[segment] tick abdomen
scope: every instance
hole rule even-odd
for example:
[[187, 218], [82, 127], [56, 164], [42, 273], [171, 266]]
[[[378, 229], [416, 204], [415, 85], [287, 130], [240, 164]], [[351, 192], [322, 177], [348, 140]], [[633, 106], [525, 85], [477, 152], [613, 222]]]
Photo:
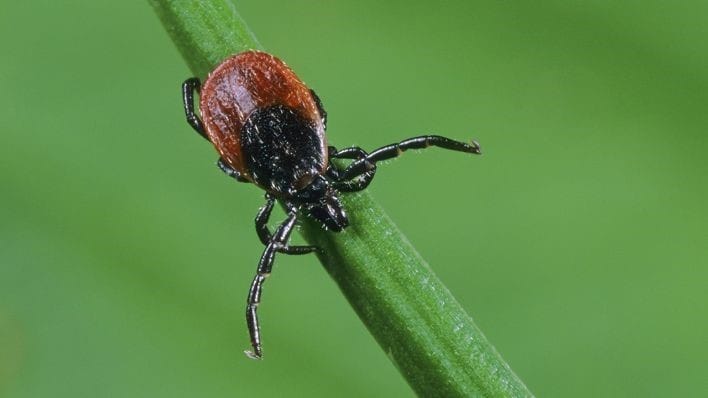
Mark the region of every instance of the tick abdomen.
[[[326, 144], [323, 120], [314, 97], [309, 89], [283, 61], [267, 53], [256, 51], [248, 51], [229, 58], [211, 72], [201, 88], [200, 109], [207, 136], [214, 145], [225, 163], [243, 177], [274, 193], [287, 193], [284, 189], [288, 182], [297, 182], [311, 170], [303, 164], [292, 164], [299, 167], [295, 179], [279, 179], [278, 172], [270, 173], [263, 167], [253, 169], [247, 162], [247, 158], [254, 158], [247, 151], [241, 141], [245, 136], [255, 134], [254, 142], [259, 142], [258, 134], [245, 132], [245, 125], [252, 119], [275, 121], [281, 116], [288, 118], [285, 122], [303, 126], [303, 132], [298, 132], [292, 127], [285, 132], [295, 134], [292, 141], [297, 141], [300, 133], [308, 136], [304, 143], [309, 143], [320, 151], [321, 157], [318, 171], [323, 172], [326, 168]], [[271, 143], [291, 140], [286, 135], [273, 133], [264, 135], [260, 139]], [[297, 117], [276, 111], [279, 107], [294, 111]], [[261, 171], [258, 180], [252, 175], [252, 171]], [[313, 130], [318, 142], [312, 143]], [[271, 164], [264, 161], [255, 164]], [[251, 124], [261, 127], [260, 122]], [[267, 136], [277, 136], [273, 140]], [[286, 161], [283, 166], [289, 166]], [[302, 153], [307, 157], [309, 153]]]
[[241, 144], [241, 152], [245, 166], [256, 184], [275, 194], [288, 196], [309, 184], [315, 176], [324, 172], [327, 162], [326, 148], [315, 124], [303, 117], [296, 111], [284, 105], [275, 105], [254, 110], [247, 119], [241, 130], [240, 138]]

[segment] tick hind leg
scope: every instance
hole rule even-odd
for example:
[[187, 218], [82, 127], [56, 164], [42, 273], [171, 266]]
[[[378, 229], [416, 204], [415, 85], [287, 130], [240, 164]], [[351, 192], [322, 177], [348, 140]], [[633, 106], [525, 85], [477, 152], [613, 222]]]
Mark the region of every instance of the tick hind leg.
[[370, 172], [372, 163], [375, 166], [377, 162], [386, 160], [398, 157], [404, 152], [410, 149], [424, 149], [433, 146], [456, 151], [476, 154], [480, 154], [481, 150], [479, 144], [473, 140], [470, 144], [435, 135], [424, 135], [426, 136], [413, 137], [400, 142], [384, 146], [373, 151], [364, 157], [355, 161], [339, 174], [342, 180], [351, 180]]
[[192, 77], [183, 82], [182, 89], [184, 108], [187, 121], [195, 131], [208, 141], [210, 141], [205, 131], [202, 121], [196, 113], [194, 107], [194, 92], [200, 90], [200, 81], [197, 77]]
[[[275, 230], [274, 234], [270, 235], [263, 253], [259, 261], [256, 275], [253, 280], [247, 297], [246, 320], [253, 350], [245, 352], [247, 356], [254, 359], [258, 359], [262, 358], [262, 351], [259, 322], [257, 314], [257, 308], [260, 303], [263, 284], [265, 280], [271, 273], [275, 258], [276, 253], [303, 254], [317, 249], [311, 246], [300, 246], [290, 247], [286, 245], [296, 222], [297, 214], [294, 209], [289, 212], [287, 219]], [[272, 210], [272, 203], [269, 201], [259, 213], [259, 218], [263, 212], [269, 213], [268, 205]], [[259, 230], [259, 236], [263, 237], [263, 232]], [[298, 249], [294, 252], [291, 250]]]

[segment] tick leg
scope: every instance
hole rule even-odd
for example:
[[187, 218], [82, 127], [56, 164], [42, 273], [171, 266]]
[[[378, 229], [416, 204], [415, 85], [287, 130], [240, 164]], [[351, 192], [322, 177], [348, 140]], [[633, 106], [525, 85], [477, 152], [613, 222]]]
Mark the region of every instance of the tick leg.
[[266, 193], [266, 202], [260, 209], [255, 219], [255, 225], [257, 234], [259, 238], [264, 245], [268, 245], [272, 237], [267, 225], [269, 219], [273, 208], [275, 203], [275, 199], [270, 195]]
[[352, 147], [344, 148], [340, 150], [336, 150], [333, 146], [329, 148], [334, 149], [334, 153], [330, 153], [330, 157], [334, 158], [349, 159], [361, 159], [365, 158], [369, 155], [366, 151], [359, 147]]
[[252, 282], [247, 299], [246, 319], [253, 351], [245, 351], [246, 355], [254, 359], [258, 359], [262, 358], [262, 353], [259, 322], [257, 315], [257, 308], [260, 303], [263, 283], [270, 274], [273, 266], [276, 253], [281, 251], [287, 242], [295, 224], [297, 216], [295, 211], [291, 211], [285, 221], [278, 227], [268, 243], [259, 261], [257, 273]]
[[408, 149], [423, 149], [434, 146], [456, 151], [476, 154], [480, 154], [481, 150], [479, 144], [474, 141], [470, 144], [457, 141], [444, 137], [436, 135], [426, 135], [407, 139], [403, 141], [385, 146], [375, 150], [369, 154], [364, 159], [360, 159], [354, 162], [341, 173], [341, 179], [346, 180], [354, 178], [368, 172], [370, 167], [369, 163], [373, 163], [394, 158], [399, 156]]
[[[272, 237], [267, 224], [274, 206], [275, 200], [272, 195], [266, 193], [266, 202], [259, 211], [255, 219], [255, 225], [258, 236], [262, 243], [267, 246], [271, 242]], [[318, 250], [317, 246], [295, 246], [283, 245], [276, 251], [287, 254], [294, 255], [306, 254]]]
[[327, 113], [324, 109], [321, 101], [319, 97], [315, 92], [314, 90], [310, 89], [310, 91], [314, 99], [319, 112], [321, 117], [321, 119], [326, 131], [327, 125]]
[[354, 177], [350, 180], [342, 181], [337, 181], [332, 184], [335, 189], [341, 192], [355, 192], [360, 191], [368, 187], [375, 175], [376, 169], [374, 168]]
[[217, 162], [217, 167], [228, 176], [233, 178], [240, 182], [250, 182], [242, 176], [241, 173], [231, 167], [224, 162], [222, 158], [219, 158]]
[[[340, 176], [339, 175], [340, 170], [330, 161], [327, 168], [325, 171], [326, 175], [332, 180], [339, 180]], [[328, 160], [334, 157], [338, 151], [336, 147], [332, 146], [328, 146]]]
[[370, 184], [373, 179], [376, 172], [376, 167], [375, 163], [365, 159], [370, 155], [360, 147], [349, 147], [338, 151], [333, 147], [329, 147], [335, 151], [330, 150], [330, 158], [355, 159], [362, 161], [365, 171], [358, 175], [353, 176], [348, 180], [343, 177], [342, 172], [332, 165], [329, 166], [334, 171], [330, 173], [334, 176], [335, 181], [333, 187], [341, 192], [351, 192], [363, 190]]
[[184, 108], [186, 116], [188, 122], [196, 132], [209, 141], [209, 139], [205, 132], [202, 122], [196, 113], [194, 107], [194, 92], [200, 90], [200, 79], [193, 77], [186, 80], [182, 85], [182, 89]]

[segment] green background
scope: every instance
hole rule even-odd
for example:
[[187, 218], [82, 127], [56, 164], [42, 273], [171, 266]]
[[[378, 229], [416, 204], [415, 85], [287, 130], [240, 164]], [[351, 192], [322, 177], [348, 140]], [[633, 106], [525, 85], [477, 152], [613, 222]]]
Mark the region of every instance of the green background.
[[[321, 97], [330, 115], [329, 138], [336, 146], [358, 145], [370, 149], [412, 135], [433, 132], [461, 139], [478, 138], [486, 154], [477, 159], [433, 149], [382, 165], [370, 189], [530, 389], [542, 397], [651, 396], [704, 396], [708, 390], [708, 267], [708, 138], [708, 27], [705, 1], [544, 2], [454, 1], [444, 3], [365, 0], [343, 2], [238, 0], [238, 9], [266, 49], [286, 60]], [[146, 2], [37, 1], [0, 4], [0, 390], [0, 397], [122, 396], [126, 397], [263, 396], [412, 396], [411, 392], [313, 256], [281, 257], [266, 287], [262, 309], [266, 359], [256, 363], [242, 356], [249, 343], [243, 319], [245, 295], [262, 248], [252, 223], [263, 194], [253, 187], [234, 183], [214, 168], [215, 152], [185, 124], [178, 85], [191, 74]]]

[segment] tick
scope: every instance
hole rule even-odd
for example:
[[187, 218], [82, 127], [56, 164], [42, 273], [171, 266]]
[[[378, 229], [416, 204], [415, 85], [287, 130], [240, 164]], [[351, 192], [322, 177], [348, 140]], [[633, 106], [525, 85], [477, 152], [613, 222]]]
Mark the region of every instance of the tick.
[[[299, 255], [319, 250], [314, 246], [296, 246], [287, 244], [298, 217], [308, 216], [320, 222], [325, 229], [338, 233], [348, 226], [349, 221], [339, 198], [341, 193], [361, 191], [366, 188], [375, 176], [378, 162], [394, 158], [409, 149], [422, 149], [432, 146], [479, 155], [481, 149], [475, 141], [469, 144], [436, 135], [427, 135], [411, 138], [367, 152], [359, 147], [339, 149], [327, 145], [326, 134], [327, 114], [315, 92], [307, 87], [283, 61], [265, 52], [247, 51], [227, 58], [209, 74], [203, 86], [195, 76], [182, 84], [184, 107], [188, 123], [204, 138], [212, 143], [220, 156], [217, 165], [224, 173], [240, 182], [251, 183], [264, 190], [266, 203], [261, 207], [255, 219], [256, 233], [265, 247], [247, 297], [246, 320], [253, 350], [245, 352], [250, 358], [262, 358], [261, 336], [257, 313], [264, 281], [271, 273], [276, 253]], [[271, 233], [267, 224], [276, 200], [281, 202], [287, 213], [286, 219]], [[340, 167], [330, 159], [352, 160], [346, 167]], [[194, 106], [194, 93], [199, 91], [199, 117]]]

